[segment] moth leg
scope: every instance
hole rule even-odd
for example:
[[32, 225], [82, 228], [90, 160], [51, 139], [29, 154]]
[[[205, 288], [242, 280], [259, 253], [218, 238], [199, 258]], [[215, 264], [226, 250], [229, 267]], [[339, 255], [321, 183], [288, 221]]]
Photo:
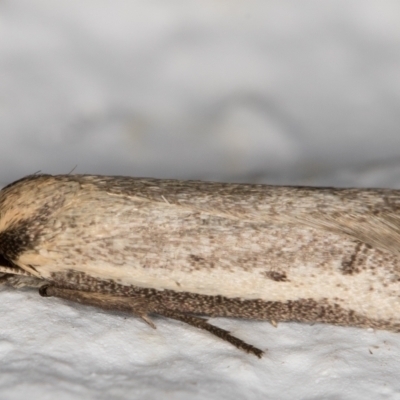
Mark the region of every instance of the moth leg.
[[248, 353], [254, 354], [260, 359], [264, 353], [263, 351], [253, 346], [230, 334], [230, 332], [209, 323], [205, 319], [182, 313], [172, 310], [166, 309], [158, 311], [158, 314], [169, 318], [178, 320], [193, 326], [197, 328], [205, 330], [216, 336], [221, 339], [230, 343], [239, 349], [241, 349]]
[[11, 273], [9, 274], [0, 274], [0, 285], [4, 284], [16, 288], [24, 288], [22, 287], [38, 288], [42, 286], [45, 282], [44, 280], [31, 276], [24, 276]]
[[10, 275], [8, 274], [1, 274], [0, 277], [0, 285], [6, 284], [9, 279]]
[[245, 352], [253, 354], [260, 358], [262, 357], [263, 351], [251, 345], [232, 335], [228, 331], [210, 324], [204, 319], [169, 309], [164, 307], [159, 301], [146, 298], [130, 296], [116, 296], [108, 294], [96, 292], [88, 292], [61, 288], [50, 285], [44, 285], [39, 290], [39, 294], [44, 297], [57, 297], [87, 305], [95, 306], [107, 310], [115, 310], [129, 312], [141, 318], [152, 327], [155, 328], [154, 324], [150, 319], [148, 315], [150, 313], [156, 314], [183, 322], [193, 326], [197, 328], [205, 330], [240, 349], [244, 350]]
[[131, 313], [140, 318], [150, 326], [155, 329], [155, 325], [148, 315], [152, 311], [149, 307], [148, 301], [141, 298], [117, 296], [95, 292], [89, 292], [74, 290], [60, 288], [50, 285], [45, 285], [39, 288], [39, 294], [43, 297], [57, 297], [87, 305], [98, 307], [107, 310], [116, 310]]
[[36, 277], [30, 273], [19, 267], [14, 265], [8, 261], [0, 254], [0, 284], [5, 284], [16, 288], [29, 287], [37, 288], [43, 285], [44, 280]]

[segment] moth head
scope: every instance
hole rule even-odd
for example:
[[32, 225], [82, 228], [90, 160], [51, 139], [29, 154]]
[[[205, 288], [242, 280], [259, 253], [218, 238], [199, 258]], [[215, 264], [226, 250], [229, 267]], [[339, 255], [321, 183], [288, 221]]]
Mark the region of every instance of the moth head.
[[61, 210], [64, 205], [73, 199], [80, 186], [78, 180], [72, 176], [66, 175], [57, 176], [45, 175], [31, 175], [13, 183], [0, 190], [0, 254], [10, 262], [19, 265], [20, 257], [28, 251], [32, 251], [36, 254], [42, 233], [53, 228], [49, 222], [55, 214]]

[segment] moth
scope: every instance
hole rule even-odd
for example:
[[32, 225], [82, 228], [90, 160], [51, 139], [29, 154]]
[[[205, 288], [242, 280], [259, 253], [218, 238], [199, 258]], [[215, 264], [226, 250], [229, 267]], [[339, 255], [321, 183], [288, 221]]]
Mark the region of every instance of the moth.
[[30, 175], [9, 185], [0, 191], [0, 265], [1, 281], [15, 287], [29, 286], [38, 289], [42, 296], [60, 298], [106, 309], [132, 313], [154, 327], [151, 316], [157, 315], [178, 320], [207, 331], [260, 358], [262, 350], [209, 323], [204, 317], [231, 317], [269, 321], [274, 324], [281, 321], [322, 323], [400, 331], [400, 191], [387, 189], [352, 189], [296, 187], [135, 178], [118, 176], [72, 175]]

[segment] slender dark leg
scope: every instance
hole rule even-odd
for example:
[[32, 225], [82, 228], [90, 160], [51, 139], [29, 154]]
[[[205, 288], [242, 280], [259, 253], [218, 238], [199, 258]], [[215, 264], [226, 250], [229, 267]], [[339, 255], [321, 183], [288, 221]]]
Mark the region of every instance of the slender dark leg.
[[240, 349], [255, 355], [260, 358], [263, 354], [263, 351], [251, 345], [232, 335], [226, 330], [217, 327], [209, 323], [204, 319], [188, 314], [166, 308], [162, 305], [158, 299], [144, 298], [140, 296], [119, 296], [96, 292], [88, 292], [77, 290], [65, 289], [50, 285], [44, 285], [39, 290], [39, 294], [44, 297], [57, 297], [87, 305], [94, 306], [108, 310], [115, 310], [129, 312], [141, 318], [155, 329], [154, 323], [149, 318], [148, 314], [155, 314], [180, 321], [201, 329], [205, 330]]

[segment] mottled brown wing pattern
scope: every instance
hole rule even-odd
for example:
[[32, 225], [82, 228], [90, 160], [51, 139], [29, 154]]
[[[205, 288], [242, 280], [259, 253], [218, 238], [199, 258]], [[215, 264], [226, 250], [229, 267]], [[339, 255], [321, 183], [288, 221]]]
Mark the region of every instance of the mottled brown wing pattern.
[[149, 322], [147, 314], [157, 314], [181, 320], [210, 332], [247, 351], [260, 355], [259, 350], [192, 315], [225, 316], [280, 321], [323, 322], [335, 324], [398, 330], [400, 325], [399, 311], [400, 261], [399, 191], [387, 189], [350, 189], [291, 187], [82, 175], [33, 175], [7, 186], [0, 193], [0, 256], [0, 270], [11, 284], [37, 286], [42, 282], [49, 289], [41, 293], [110, 309], [123, 309], [122, 305]]

